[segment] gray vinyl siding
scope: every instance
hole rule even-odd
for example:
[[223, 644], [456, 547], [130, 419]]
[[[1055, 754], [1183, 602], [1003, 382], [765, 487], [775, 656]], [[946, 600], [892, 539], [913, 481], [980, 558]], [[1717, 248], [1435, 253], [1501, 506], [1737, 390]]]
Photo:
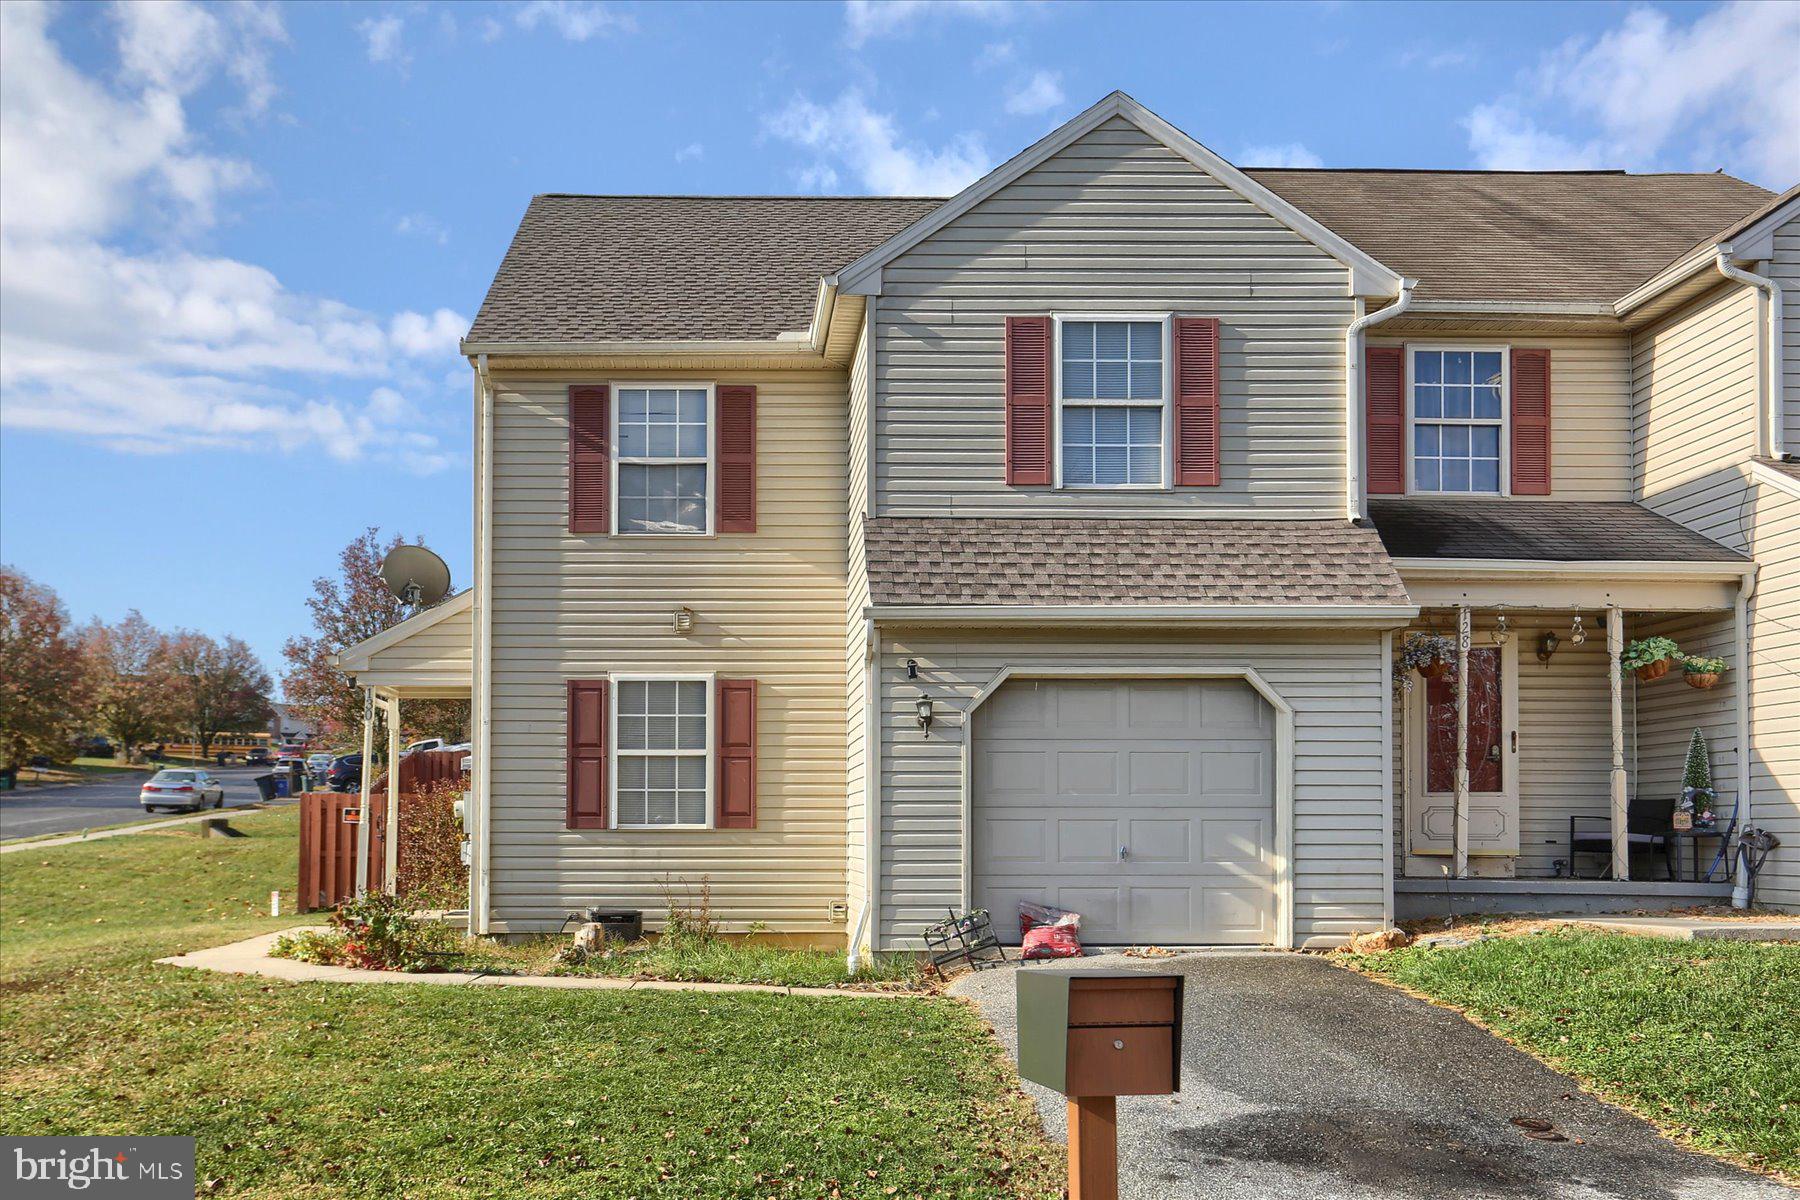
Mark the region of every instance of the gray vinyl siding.
[[[1347, 268], [1122, 119], [1114, 119], [1072, 144], [887, 265], [876, 312], [878, 511], [886, 516], [966, 514], [1300, 516], [1336, 514], [1343, 508], [1343, 334], [1354, 313]], [[1046, 488], [1009, 488], [1004, 484], [1003, 318], [1056, 312], [1158, 312], [1217, 317], [1221, 322], [1221, 487], [1162, 492], [1061, 492]]]
[[1594, 501], [1630, 500], [1632, 496], [1633, 433], [1632, 410], [1632, 368], [1629, 339], [1622, 336], [1578, 337], [1523, 333], [1499, 334], [1473, 330], [1461, 333], [1401, 336], [1369, 336], [1369, 345], [1468, 345], [1548, 349], [1551, 353], [1552, 430], [1552, 486], [1550, 496], [1521, 496], [1519, 500]]
[[[654, 928], [665, 911], [665, 879], [680, 892], [708, 883], [714, 911], [731, 932], [760, 920], [773, 932], [841, 944], [843, 926], [830, 920], [827, 905], [845, 899], [845, 614], [846, 526], [845, 374], [822, 370], [698, 376], [649, 373], [513, 376], [496, 379], [493, 488], [491, 837], [493, 913], [499, 932], [553, 927], [574, 907], [596, 903], [641, 908]], [[565, 681], [610, 672], [700, 673], [758, 680], [758, 827], [753, 830], [567, 830], [565, 826]], [[567, 533], [567, 384], [662, 377], [755, 383], [759, 388], [758, 532], [707, 537], [610, 537]], [[692, 635], [674, 634], [670, 615], [682, 605], [698, 614]]]
[[1750, 288], [1728, 284], [1702, 296], [1683, 309], [1635, 334], [1632, 340], [1633, 413], [1637, 491], [1644, 497], [1659, 497], [1702, 486], [1708, 475], [1746, 460], [1756, 453], [1759, 380], [1756, 293]]
[[1800, 216], [1776, 229], [1774, 257], [1766, 273], [1783, 288], [1783, 377], [1785, 420], [1784, 442], [1787, 454], [1800, 453]]
[[[1293, 829], [1295, 944], [1342, 938], [1383, 924], [1387, 806], [1382, 787], [1382, 670], [1380, 634], [1372, 631], [1255, 636], [1111, 636], [1091, 630], [1064, 630], [1057, 633], [893, 632], [885, 639], [881, 659], [881, 947], [914, 946], [924, 926], [964, 903], [963, 757], [967, 704], [1004, 666], [1050, 673], [1067, 668], [1158, 668], [1250, 666], [1294, 709]], [[919, 730], [915, 704], [921, 689], [933, 697], [939, 715], [928, 736]], [[908, 658], [918, 660], [919, 680], [907, 679]], [[1017, 914], [996, 913], [995, 920], [1013, 920]]]

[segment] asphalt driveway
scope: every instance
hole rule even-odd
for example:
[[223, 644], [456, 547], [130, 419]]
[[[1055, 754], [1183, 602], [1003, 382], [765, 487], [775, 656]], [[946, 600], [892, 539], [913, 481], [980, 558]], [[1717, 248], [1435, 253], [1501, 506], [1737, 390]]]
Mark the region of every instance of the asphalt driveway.
[[[1122, 1098], [1118, 1115], [1122, 1195], [1147, 1200], [1214, 1196], [1231, 1200], [1446, 1200], [1478, 1197], [1499, 1200], [1732, 1200], [1796, 1196], [1772, 1181], [1681, 1149], [1638, 1120], [1587, 1095], [1572, 1081], [1449, 1012], [1312, 957], [1287, 954], [1192, 954], [1152, 963], [1113, 955], [964, 975], [950, 991], [971, 998], [1016, 1053], [1013, 970], [1121, 968], [1180, 972], [1187, 976], [1182, 1090], [1177, 1096]], [[1028, 1083], [1053, 1137], [1065, 1137], [1064, 1099]], [[1509, 1122], [1520, 1115], [1550, 1120], [1568, 1141], [1537, 1141]]]

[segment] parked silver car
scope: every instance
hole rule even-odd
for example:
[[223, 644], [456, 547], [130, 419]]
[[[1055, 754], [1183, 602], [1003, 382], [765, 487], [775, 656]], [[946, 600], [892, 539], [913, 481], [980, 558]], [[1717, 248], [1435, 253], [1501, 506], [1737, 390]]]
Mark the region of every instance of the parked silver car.
[[223, 782], [202, 769], [165, 769], [157, 772], [140, 790], [140, 803], [146, 812], [154, 811], [158, 808], [198, 810], [210, 803], [214, 808], [222, 807], [224, 795]]

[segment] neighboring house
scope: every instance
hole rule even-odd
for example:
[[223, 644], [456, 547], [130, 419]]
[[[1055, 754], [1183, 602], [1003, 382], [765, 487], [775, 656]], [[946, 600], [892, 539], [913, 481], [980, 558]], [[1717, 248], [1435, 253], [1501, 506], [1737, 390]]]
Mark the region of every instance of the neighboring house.
[[[1628, 798], [1670, 801], [1692, 729], [1707, 731], [1725, 807], [1784, 838], [1762, 882], [1762, 899], [1800, 906], [1800, 469], [1779, 457], [1800, 435], [1800, 203], [1723, 175], [1240, 170], [1117, 92], [951, 199], [535, 197], [463, 347], [475, 370], [476, 581], [467, 606], [418, 630], [468, 629], [469, 674], [446, 685], [443, 654], [420, 653], [419, 695], [461, 685], [475, 697], [473, 926], [497, 935], [553, 928], [590, 903], [661, 909], [705, 881], [725, 927], [860, 947], [909, 947], [948, 907], [985, 906], [1005, 930], [1021, 897], [1079, 909], [1089, 941], [1327, 945], [1450, 898], [1463, 909], [1615, 907], [1722, 897], [1726, 885], [1624, 881]], [[1621, 679], [1612, 662], [1625, 640], [1660, 633], [1729, 661], [1715, 689]], [[1395, 654], [1406, 632], [1470, 629], [1465, 720], [1453, 681], [1395, 688]], [[409, 694], [409, 621], [358, 660], [390, 702]], [[1616, 858], [1618, 881], [1565, 880], [1572, 817], [1614, 850], [1578, 863], [1592, 877]]]

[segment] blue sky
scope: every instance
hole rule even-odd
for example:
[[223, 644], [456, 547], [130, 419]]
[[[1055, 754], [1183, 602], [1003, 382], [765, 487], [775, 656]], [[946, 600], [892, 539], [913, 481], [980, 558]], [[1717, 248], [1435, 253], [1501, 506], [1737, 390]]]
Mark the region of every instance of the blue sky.
[[448, 559], [460, 587], [470, 581], [469, 371], [454, 349], [530, 195], [546, 191], [750, 193], [951, 192], [1115, 87], [1123, 89], [1241, 165], [1728, 170], [1775, 189], [1800, 178], [1800, 5], [1138, 5], [969, 3], [653, 5], [541, 2], [524, 4], [3, 6], [0, 22], [0, 558], [58, 589], [78, 619], [139, 608], [154, 622], [240, 634], [277, 668], [280, 641], [303, 626], [306, 584], [364, 524], [422, 536]]

